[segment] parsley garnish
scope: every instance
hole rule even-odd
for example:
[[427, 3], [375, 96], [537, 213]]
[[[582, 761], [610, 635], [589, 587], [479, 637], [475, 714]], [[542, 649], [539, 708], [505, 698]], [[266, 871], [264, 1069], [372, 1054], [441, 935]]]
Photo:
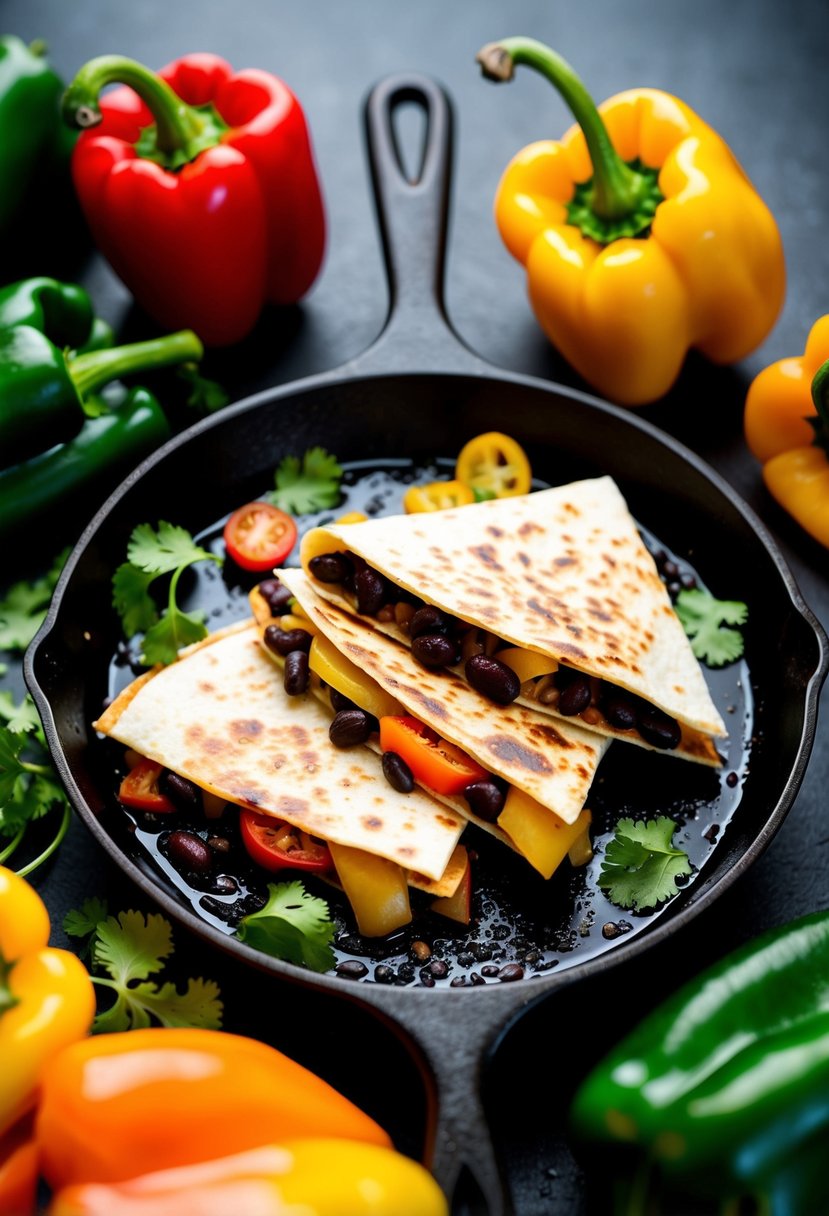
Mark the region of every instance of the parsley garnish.
[[60, 574], [69, 552], [67, 548], [58, 555], [49, 571], [42, 577], [33, 582], [21, 581], [12, 585], [0, 603], [0, 649], [23, 652], [28, 647], [44, 618]]
[[220, 383], [204, 376], [200, 371], [198, 365], [194, 363], [181, 364], [177, 369], [177, 377], [190, 385], [190, 391], [186, 400], [186, 404], [197, 409], [202, 413], [209, 414], [225, 407], [230, 401], [229, 395]]
[[270, 896], [266, 905], [259, 911], [243, 918], [237, 931], [240, 939], [254, 948], [282, 959], [321, 972], [329, 971], [334, 965], [335, 957], [330, 945], [334, 931], [334, 923], [330, 920], [328, 905], [323, 899], [310, 895], [299, 880], [277, 884], [267, 884]]
[[725, 626], [738, 627], [745, 623], [748, 613], [747, 606], [743, 602], [718, 600], [706, 592], [698, 589], [682, 590], [677, 597], [675, 605], [676, 612], [691, 643], [692, 651], [698, 659], [712, 667], [719, 667], [740, 658], [744, 650], [744, 639], [738, 629]]
[[649, 822], [637, 822], [627, 817], [618, 822], [614, 836], [607, 845], [598, 882], [600, 887], [606, 891], [611, 902], [622, 908], [631, 908], [637, 911], [652, 908], [676, 894], [676, 878], [691, 874], [691, 866], [687, 853], [673, 845], [672, 840], [677, 825], [670, 818], [661, 817]]
[[56, 834], [41, 854], [18, 871], [22, 875], [29, 874], [51, 856], [65, 835], [70, 819], [70, 808], [63, 788], [52, 765], [39, 717], [32, 698], [28, 695], [16, 706], [11, 693], [5, 689], [0, 695], [0, 811], [0, 837], [9, 838], [9, 843], [0, 850], [0, 864], [5, 863], [20, 845], [30, 823], [43, 818], [53, 810], [62, 810], [62, 816]]
[[304, 514], [334, 507], [338, 504], [340, 496], [340, 481], [343, 471], [336, 458], [321, 447], [317, 446], [307, 450], [301, 460], [296, 456], [286, 456], [280, 463], [275, 474], [276, 489], [264, 497], [274, 505], [291, 514]]
[[93, 1033], [117, 1032], [159, 1024], [168, 1027], [188, 1026], [221, 1030], [223, 1008], [217, 984], [211, 980], [189, 979], [185, 990], [181, 993], [173, 982], [160, 980], [158, 976], [174, 949], [171, 925], [163, 916], [130, 910], [111, 917], [103, 900], [92, 899], [84, 902], [81, 909], [68, 912], [62, 925], [69, 936], [89, 939], [82, 953], [90, 955], [91, 971], [104, 970], [109, 976], [91, 974], [92, 983], [115, 992], [115, 1003], [95, 1016]]
[[[180, 649], [207, 636], [203, 612], [186, 613], [177, 606], [176, 595], [178, 582], [182, 573], [189, 565], [202, 560], [211, 560], [221, 565], [223, 558], [196, 545], [190, 534], [183, 528], [161, 521], [155, 531], [150, 524], [139, 525], [132, 531], [127, 552], [128, 560], [117, 569], [113, 578], [113, 603], [121, 619], [125, 634], [130, 638], [140, 631], [144, 632], [141, 661], [148, 666], [169, 664], [175, 660]], [[167, 607], [160, 616], [148, 589], [155, 579], [164, 574], [171, 574]]]

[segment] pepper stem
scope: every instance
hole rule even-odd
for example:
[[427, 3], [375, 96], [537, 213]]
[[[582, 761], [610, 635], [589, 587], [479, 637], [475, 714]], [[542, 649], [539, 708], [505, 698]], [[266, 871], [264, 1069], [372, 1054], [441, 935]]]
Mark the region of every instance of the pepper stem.
[[67, 369], [82, 401], [86, 395], [97, 391], [112, 381], [134, 373], [201, 359], [204, 352], [201, 341], [192, 330], [183, 330], [162, 337], [116, 347], [82, 353], [67, 359]]
[[178, 163], [192, 160], [205, 148], [216, 143], [214, 130], [199, 112], [182, 100], [164, 80], [136, 60], [116, 55], [102, 55], [88, 61], [78, 72], [64, 94], [62, 102], [62, 116], [69, 125], [83, 129], [99, 124], [103, 118], [98, 103], [101, 90], [110, 83], [124, 83], [136, 92], [152, 113], [156, 126], [156, 147], [161, 154], [176, 157]]
[[[593, 100], [578, 75], [558, 53], [539, 41], [524, 37], [513, 37], [485, 45], [475, 56], [485, 77], [497, 82], [506, 82], [513, 78], [515, 66], [521, 63], [534, 68], [557, 88], [583, 132], [593, 169], [593, 176], [586, 201], [598, 224], [598, 231], [591, 231], [584, 227], [581, 217], [572, 220], [588, 234], [606, 242], [620, 235], [635, 235], [649, 225], [662, 196], [655, 184], [655, 173], [632, 166], [623, 161], [614, 147], [606, 126]], [[613, 226], [613, 221], [626, 221], [621, 230]], [[603, 224], [612, 226], [602, 232]]]
[[818, 417], [815, 421], [816, 438], [815, 442], [824, 447], [829, 443], [829, 359], [819, 367], [812, 380], [811, 387], [811, 395]]

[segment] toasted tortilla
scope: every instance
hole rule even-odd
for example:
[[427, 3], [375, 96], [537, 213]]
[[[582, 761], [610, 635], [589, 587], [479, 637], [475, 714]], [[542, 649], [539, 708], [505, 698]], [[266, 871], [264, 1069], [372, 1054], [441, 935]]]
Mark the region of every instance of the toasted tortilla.
[[[478, 761], [487, 770], [518, 787], [569, 824], [574, 823], [585, 805], [592, 779], [611, 741], [572, 723], [552, 723], [549, 717], [515, 703], [504, 707], [484, 700], [456, 672], [423, 668], [411, 651], [316, 594], [305, 574], [299, 569], [281, 569], [277, 573], [314, 625], [347, 657], [419, 719]], [[493, 830], [467, 810], [463, 813], [482, 827]], [[504, 839], [504, 832], [493, 833]]]
[[374, 853], [435, 881], [443, 877], [467, 820], [418, 788], [401, 795], [388, 784], [374, 755], [364, 748], [336, 749], [327, 736], [332, 715], [310, 694], [292, 698], [285, 695], [281, 674], [261, 645], [257, 623], [244, 621], [217, 632], [183, 652], [175, 663], [140, 676], [121, 693], [94, 724], [94, 728], [231, 802], [284, 820], [312, 835]]
[[[702, 672], [652, 558], [616, 484], [610, 477], [599, 477], [529, 494], [428, 513], [389, 516], [358, 523], [312, 529], [302, 538], [301, 563], [316, 593], [355, 616], [355, 608], [339, 587], [312, 578], [308, 562], [321, 553], [351, 550], [391, 581], [430, 604], [523, 649], [534, 650], [582, 672], [602, 678], [659, 708], [682, 725], [682, 741], [670, 754], [714, 765], [722, 763], [712, 738], [726, 735], [725, 724], [713, 703]], [[605, 722], [584, 728], [652, 748], [636, 731], [619, 730]], [[394, 623], [361, 617], [373, 627], [409, 647], [410, 638]], [[540, 713], [563, 719], [556, 709], [522, 697], [518, 700]]]

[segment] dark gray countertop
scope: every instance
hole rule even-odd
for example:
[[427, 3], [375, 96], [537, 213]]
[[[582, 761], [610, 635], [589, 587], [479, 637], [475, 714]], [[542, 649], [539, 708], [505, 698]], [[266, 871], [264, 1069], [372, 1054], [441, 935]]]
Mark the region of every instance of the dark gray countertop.
[[[370, 86], [389, 73], [410, 69], [436, 77], [454, 100], [457, 124], [446, 298], [451, 321], [468, 346], [499, 366], [586, 388], [548, 345], [530, 313], [522, 270], [505, 252], [492, 220], [492, 198], [502, 169], [517, 149], [537, 138], [559, 135], [570, 123], [563, 105], [542, 81], [526, 72], [508, 89], [482, 82], [473, 56], [482, 43], [516, 32], [553, 44], [574, 64], [598, 100], [635, 84], [661, 87], [681, 97], [726, 139], [780, 223], [788, 267], [788, 295], [779, 322], [762, 347], [736, 367], [717, 369], [692, 356], [671, 394], [641, 414], [707, 459], [754, 508], [779, 544], [811, 609], [829, 623], [828, 553], [797, 529], [768, 496], [741, 434], [742, 407], [748, 382], [769, 361], [801, 352], [812, 322], [827, 309], [825, 71], [829, 13], [824, 1], [699, 0], [694, 6], [650, 0], [591, 0], [574, 8], [527, 0], [393, 5], [381, 0], [292, 4], [277, 0], [110, 3], [105, 0], [3, 0], [2, 30], [45, 40], [64, 80], [92, 55], [120, 51], [155, 67], [191, 49], [213, 50], [238, 67], [256, 65], [274, 71], [292, 85], [308, 115], [325, 195], [330, 237], [323, 273], [300, 309], [264, 317], [254, 337], [236, 349], [209, 355], [204, 367], [227, 385], [235, 398], [343, 363], [369, 345], [386, 317], [386, 288], [363, 147], [361, 105]], [[520, 1216], [573, 1216], [586, 1210], [586, 1180], [601, 1164], [573, 1158], [563, 1125], [569, 1094], [579, 1075], [630, 1025], [683, 980], [763, 929], [825, 906], [829, 897], [828, 835], [823, 816], [829, 773], [829, 725], [824, 714], [802, 788], [782, 829], [758, 863], [690, 926], [627, 966], [581, 983], [531, 1010], [501, 1042], [486, 1082], [495, 1136]], [[290, 988], [210, 953], [180, 930], [178, 948], [190, 974], [211, 974], [224, 988], [227, 1028], [267, 1039], [312, 1066], [385, 1121], [401, 1148], [418, 1155], [425, 1105], [417, 1074], [399, 1043], [354, 1006]], [[38, 883], [58, 927], [63, 911], [88, 895], [108, 893], [113, 908], [137, 902], [76, 821], [52, 868]], [[91, 256], [78, 268], [100, 311], [126, 335], [142, 326], [125, 291], [102, 260]]]

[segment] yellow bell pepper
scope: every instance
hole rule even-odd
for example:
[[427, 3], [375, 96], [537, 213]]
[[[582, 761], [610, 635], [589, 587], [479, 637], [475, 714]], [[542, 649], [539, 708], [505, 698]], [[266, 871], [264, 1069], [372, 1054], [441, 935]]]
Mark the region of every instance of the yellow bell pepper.
[[749, 449], [763, 464], [762, 474], [766, 487], [779, 504], [812, 536], [823, 545], [829, 547], [829, 314], [818, 320], [812, 328], [803, 357], [780, 360], [761, 371], [749, 387], [744, 414], [744, 430]]
[[266, 1213], [270, 1216], [448, 1216], [448, 1203], [434, 1179], [423, 1166], [393, 1149], [350, 1140], [308, 1139], [270, 1145], [211, 1161], [144, 1175], [114, 1185], [86, 1184], [65, 1188], [55, 1196], [47, 1216], [181, 1216], [227, 1216], [231, 1213]]
[[47, 1067], [59, 1050], [88, 1034], [95, 1012], [95, 996], [90, 977], [80, 960], [68, 951], [48, 947], [50, 927], [48, 912], [36, 891], [19, 874], [0, 866], [0, 1062], [0, 1136], [36, 1103], [40, 1082]]
[[785, 266], [781, 239], [775, 220], [722, 139], [677, 97], [654, 89], [632, 89], [608, 99], [598, 109], [570, 65], [544, 44], [520, 36], [487, 45], [476, 56], [485, 76], [496, 81], [511, 80], [516, 63], [532, 65], [557, 87], [578, 121], [560, 141], [537, 141], [516, 154], [501, 178], [495, 202], [495, 220], [509, 252], [527, 268], [530, 303], [544, 332], [584, 380], [614, 401], [634, 407], [654, 400], [670, 390], [692, 346], [716, 363], [728, 364], [743, 358], [768, 335], [781, 309], [785, 291]]

